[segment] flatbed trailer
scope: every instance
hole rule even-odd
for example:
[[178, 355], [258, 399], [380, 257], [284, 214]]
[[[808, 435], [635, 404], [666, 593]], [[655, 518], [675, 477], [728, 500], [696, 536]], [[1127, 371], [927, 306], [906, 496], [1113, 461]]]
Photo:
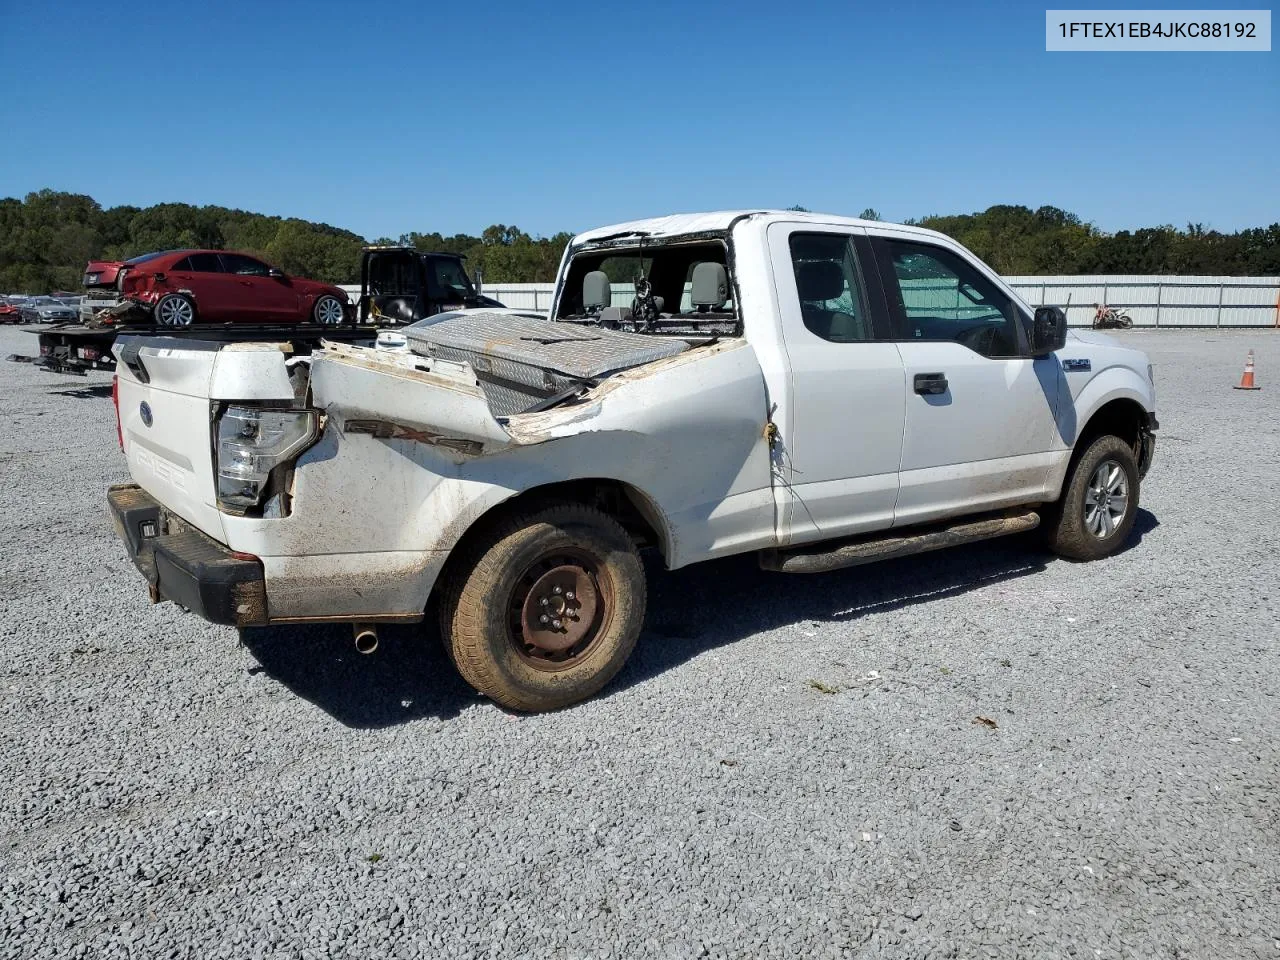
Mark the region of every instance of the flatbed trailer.
[[152, 324], [89, 326], [69, 323], [23, 329], [39, 337], [39, 355], [10, 354], [7, 360], [30, 363], [56, 373], [84, 376], [91, 370], [114, 371], [116, 364], [113, 345], [118, 335], [161, 336], [195, 340], [230, 342], [266, 341], [291, 343], [296, 353], [307, 354], [323, 340], [351, 343], [376, 340], [379, 327], [375, 324], [366, 322], [340, 325], [255, 323], [199, 324], [186, 327], [163, 326]]

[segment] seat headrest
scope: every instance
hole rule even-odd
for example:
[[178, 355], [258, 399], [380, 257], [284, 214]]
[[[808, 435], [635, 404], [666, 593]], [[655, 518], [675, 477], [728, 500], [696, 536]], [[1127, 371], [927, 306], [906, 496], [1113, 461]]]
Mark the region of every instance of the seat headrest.
[[819, 260], [799, 263], [796, 269], [796, 279], [799, 299], [803, 301], [825, 301], [839, 298], [844, 292], [844, 277], [841, 264], [831, 260]]
[[610, 281], [608, 275], [602, 271], [597, 270], [587, 273], [583, 282], [583, 306], [585, 311], [592, 312], [611, 305], [612, 294]]
[[713, 310], [718, 310], [725, 304], [729, 297], [728, 291], [727, 272], [724, 265], [716, 262], [699, 262], [693, 268], [691, 280], [691, 302], [694, 307], [707, 307]]

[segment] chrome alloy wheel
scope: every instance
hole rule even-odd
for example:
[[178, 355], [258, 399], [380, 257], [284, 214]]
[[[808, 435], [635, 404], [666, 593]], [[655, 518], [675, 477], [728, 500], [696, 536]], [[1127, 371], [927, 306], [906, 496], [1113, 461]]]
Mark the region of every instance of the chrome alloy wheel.
[[315, 304], [315, 315], [320, 324], [333, 325], [341, 324], [345, 318], [342, 304], [334, 296], [324, 296]]
[[191, 325], [194, 320], [194, 310], [190, 301], [180, 296], [167, 296], [156, 305], [156, 318], [159, 324], [171, 326], [184, 326]]
[[1100, 539], [1108, 538], [1123, 521], [1129, 506], [1128, 478], [1122, 467], [1114, 460], [1106, 459], [1099, 464], [1090, 478], [1085, 495], [1084, 526], [1089, 533]]

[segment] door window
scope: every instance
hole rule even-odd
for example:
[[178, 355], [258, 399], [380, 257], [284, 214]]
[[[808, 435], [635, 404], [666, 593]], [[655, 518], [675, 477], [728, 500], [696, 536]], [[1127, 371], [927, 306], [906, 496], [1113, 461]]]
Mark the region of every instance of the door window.
[[804, 326], [815, 335], [831, 342], [857, 342], [873, 340], [874, 336], [859, 277], [851, 238], [845, 235], [820, 233], [793, 233], [789, 240], [792, 263]]
[[270, 268], [264, 263], [253, 258], [237, 254], [224, 254], [220, 254], [223, 266], [226, 272], [243, 276], [267, 276]]
[[427, 261], [428, 296], [435, 300], [452, 302], [461, 300], [474, 295], [474, 290], [460, 262], [451, 258], [433, 257]]
[[877, 248], [882, 277], [898, 326], [898, 340], [954, 341], [988, 357], [1020, 357], [1018, 334], [1018, 312], [1016, 306], [997, 286], [961, 257], [941, 247], [888, 239], [879, 241]]
[[187, 270], [204, 273], [217, 273], [224, 272], [218, 255], [213, 253], [194, 254], [187, 258]]

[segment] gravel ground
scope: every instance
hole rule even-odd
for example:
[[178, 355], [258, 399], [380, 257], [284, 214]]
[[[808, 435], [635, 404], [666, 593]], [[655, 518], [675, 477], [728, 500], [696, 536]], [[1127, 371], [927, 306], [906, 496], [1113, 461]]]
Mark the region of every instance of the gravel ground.
[[[1280, 335], [1261, 332], [1128, 332], [1155, 360], [1163, 431], [1133, 542], [1118, 556], [1086, 566], [1050, 559], [1027, 541], [1003, 541], [817, 577], [770, 576], [737, 559], [654, 576], [650, 626], [623, 677], [595, 701], [552, 716], [513, 716], [474, 696], [413, 629], [391, 633], [375, 657], [356, 656], [347, 629], [285, 628], [238, 637], [167, 605], [153, 606], [104, 518], [104, 485], [125, 478], [105, 375], [78, 381], [7, 363], [0, 370], [0, 633], [0, 958], [87, 957], [1158, 957], [1280, 957], [1280, 665], [1276, 495], [1280, 445]], [[1248, 347], [1257, 349], [1261, 393], [1233, 392]], [[35, 345], [29, 334], [0, 330], [0, 356]]]

